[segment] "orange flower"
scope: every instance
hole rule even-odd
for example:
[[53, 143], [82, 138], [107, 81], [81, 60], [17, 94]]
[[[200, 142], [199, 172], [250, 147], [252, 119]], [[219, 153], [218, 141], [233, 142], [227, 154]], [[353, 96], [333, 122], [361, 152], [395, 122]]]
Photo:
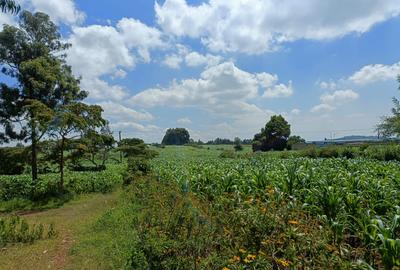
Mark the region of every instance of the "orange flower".
[[260, 209], [261, 212], [265, 214], [267, 212], [267, 208], [264, 207]]
[[290, 220], [288, 223], [291, 225], [298, 225], [299, 223], [299, 222], [294, 220]]

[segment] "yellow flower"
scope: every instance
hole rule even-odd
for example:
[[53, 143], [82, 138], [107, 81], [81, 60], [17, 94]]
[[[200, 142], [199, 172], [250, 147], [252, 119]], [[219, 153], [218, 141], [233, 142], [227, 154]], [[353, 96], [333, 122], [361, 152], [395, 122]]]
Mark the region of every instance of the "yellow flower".
[[267, 212], [267, 208], [264, 207], [260, 209], [261, 212], [265, 214]]
[[290, 220], [288, 223], [291, 225], [298, 225], [299, 223], [299, 222], [294, 220]]
[[249, 263], [253, 262], [256, 258], [256, 255], [249, 254], [249, 256], [248, 254], [244, 260], [245, 263]]
[[225, 267], [223, 268], [221, 269], [223, 270], [230, 270], [230, 268]]
[[239, 252], [242, 253], [246, 253], [247, 252], [246, 249], [241, 248], [240, 250], [239, 248]]
[[276, 259], [276, 263], [282, 266], [282, 267], [286, 267], [285, 268], [289, 266], [290, 264], [290, 262], [286, 260], [282, 259]]
[[238, 256], [234, 256], [233, 258], [228, 261], [231, 263], [239, 262], [240, 261], [240, 257]]

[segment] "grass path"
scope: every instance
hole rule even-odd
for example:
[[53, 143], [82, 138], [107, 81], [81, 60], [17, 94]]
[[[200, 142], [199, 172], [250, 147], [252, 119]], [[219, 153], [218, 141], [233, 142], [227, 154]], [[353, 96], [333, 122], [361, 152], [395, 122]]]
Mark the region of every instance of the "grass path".
[[96, 219], [108, 209], [116, 205], [119, 192], [113, 192], [115, 193], [86, 195], [70, 202], [59, 208], [41, 212], [24, 214], [23, 216], [28, 222], [37, 223], [41, 223], [45, 225], [53, 223], [58, 236], [51, 239], [37, 241], [31, 245], [27, 244], [19, 244], [8, 247], [5, 249], [0, 250], [0, 269], [14, 270], [21, 269], [64, 269], [69, 267], [69, 263], [73, 260], [72, 256], [70, 252], [72, 246], [77, 243], [84, 234], [91, 233], [87, 229]]

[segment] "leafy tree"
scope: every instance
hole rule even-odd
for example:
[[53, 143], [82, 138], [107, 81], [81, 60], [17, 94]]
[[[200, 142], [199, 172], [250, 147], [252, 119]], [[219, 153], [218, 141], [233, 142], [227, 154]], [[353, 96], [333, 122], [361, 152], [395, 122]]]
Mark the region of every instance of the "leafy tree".
[[[392, 116], [388, 116], [384, 117], [383, 118], [382, 122], [378, 125], [377, 130], [381, 133], [383, 137], [389, 137], [393, 136], [400, 137], [400, 100], [394, 97], [393, 98], [394, 107], [392, 109]], [[398, 82], [400, 83], [400, 75], [398, 78]]]
[[[64, 189], [64, 168], [65, 160], [64, 153], [67, 143], [74, 138], [78, 137], [82, 132], [104, 126], [106, 122], [102, 117], [102, 108], [97, 105], [89, 105], [80, 102], [76, 103], [72, 103], [56, 107], [55, 112], [55, 116], [51, 123], [49, 134], [57, 139], [57, 144], [56, 149], [59, 154], [57, 160], [59, 164], [60, 176], [60, 188]], [[95, 142], [104, 144], [105, 138], [100, 139], [96, 136], [90, 138], [89, 145], [93, 145]]]
[[[98, 170], [102, 170], [106, 169], [105, 164], [108, 158], [108, 153], [113, 147], [115, 143], [115, 140], [113, 136], [107, 133], [98, 132], [94, 129], [87, 130], [82, 138], [78, 140], [75, 147], [75, 151], [73, 157], [75, 165], [75, 169], [82, 170], [87, 170], [88, 168], [83, 167], [78, 162], [83, 159], [88, 161], [94, 165], [94, 169]], [[93, 170], [92, 167], [88, 169]]]
[[148, 148], [148, 147], [143, 140], [136, 138], [129, 138], [121, 140], [118, 144], [118, 148], [124, 155], [124, 156], [128, 158], [127, 166], [127, 170], [123, 177], [124, 184], [126, 185], [132, 182], [135, 177], [145, 175], [150, 171], [150, 167], [149, 160], [153, 158], [159, 154], [157, 152]]
[[243, 149], [242, 142], [240, 138], [236, 137], [234, 139], [234, 149], [237, 151], [242, 151]]
[[21, 9], [20, 5], [19, 5], [13, 0], [0, 0], [0, 8], [2, 11], [3, 12], [9, 12], [15, 14], [19, 13], [19, 12]]
[[172, 129], [168, 129], [162, 141], [162, 144], [169, 145], [182, 145], [186, 144], [190, 142], [190, 135], [188, 131], [184, 128], [174, 128]]
[[24, 10], [20, 18], [19, 27], [5, 25], [0, 35], [0, 58], [1, 72], [12, 79], [13, 83], [9, 85], [0, 83], [0, 125], [4, 126], [0, 136], [0, 142], [8, 142], [12, 140], [22, 140], [31, 142], [31, 163], [33, 180], [37, 180], [38, 168], [37, 154], [39, 142], [47, 132], [54, 114], [54, 109], [61, 104], [66, 104], [73, 100], [84, 98], [76, 88], [71, 88], [71, 81], [75, 80], [71, 74], [70, 67], [66, 66], [63, 52], [70, 46], [62, 41], [61, 36], [56, 25], [50, 19], [48, 15], [39, 12], [34, 14]]
[[256, 134], [253, 141], [253, 151], [260, 151], [279, 150], [277, 151], [284, 150], [287, 146], [287, 142], [290, 135], [290, 126], [286, 120], [280, 115], [276, 115], [271, 117], [270, 121], [266, 124], [265, 128], [262, 128], [260, 133]]
[[293, 146], [293, 145], [302, 143], [306, 143], [305, 139], [304, 139], [299, 136], [291, 136], [288, 138], [287, 145], [289, 150], [292, 150]]

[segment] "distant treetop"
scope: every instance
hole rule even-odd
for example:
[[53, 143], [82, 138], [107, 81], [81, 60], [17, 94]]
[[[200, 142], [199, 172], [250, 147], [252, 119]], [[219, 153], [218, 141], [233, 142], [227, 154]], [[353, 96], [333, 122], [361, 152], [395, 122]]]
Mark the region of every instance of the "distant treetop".
[[183, 145], [189, 143], [190, 143], [190, 135], [188, 131], [184, 128], [171, 128], [167, 130], [165, 135], [162, 141], [162, 144], [167, 145]]

